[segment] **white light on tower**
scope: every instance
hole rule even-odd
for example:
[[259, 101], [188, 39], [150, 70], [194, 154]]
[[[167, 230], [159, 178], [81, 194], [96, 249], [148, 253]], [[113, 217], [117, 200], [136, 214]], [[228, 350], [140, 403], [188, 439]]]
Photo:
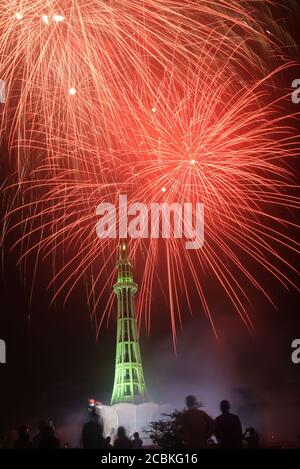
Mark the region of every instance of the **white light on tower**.
[[69, 88], [69, 95], [74, 96], [76, 93], [76, 89], [74, 87], [70, 87], [72, 88]]

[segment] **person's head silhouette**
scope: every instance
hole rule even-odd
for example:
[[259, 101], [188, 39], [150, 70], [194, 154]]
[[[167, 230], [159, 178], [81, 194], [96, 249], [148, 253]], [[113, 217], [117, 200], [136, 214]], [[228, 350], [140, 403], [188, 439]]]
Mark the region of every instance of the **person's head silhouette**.
[[139, 433], [137, 432], [136, 431], [133, 435], [134, 439], [139, 439]]
[[198, 403], [196, 397], [193, 395], [188, 395], [186, 398], [186, 405], [188, 409], [190, 409], [198, 407]]
[[230, 404], [228, 400], [222, 400], [220, 404], [220, 408], [223, 414], [224, 413], [229, 413], [230, 408]]
[[117, 435], [119, 439], [123, 439], [126, 438], [126, 432], [124, 427], [121, 426], [118, 428]]

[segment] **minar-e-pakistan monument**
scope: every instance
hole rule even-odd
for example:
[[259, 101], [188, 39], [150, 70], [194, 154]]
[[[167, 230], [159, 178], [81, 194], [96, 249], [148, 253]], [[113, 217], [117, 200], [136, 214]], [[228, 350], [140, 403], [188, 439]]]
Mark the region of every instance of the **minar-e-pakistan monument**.
[[105, 436], [114, 437], [119, 426], [124, 426], [129, 436], [136, 431], [142, 432], [149, 422], [160, 418], [161, 414], [169, 409], [167, 405], [162, 406], [149, 401], [145, 381], [138, 335], [135, 308], [135, 296], [139, 287], [133, 278], [133, 268], [129, 258], [127, 240], [120, 240], [116, 264], [117, 268], [117, 280], [113, 287], [117, 300], [117, 323], [115, 369], [114, 382], [110, 405], [96, 405], [96, 410], [103, 421]]

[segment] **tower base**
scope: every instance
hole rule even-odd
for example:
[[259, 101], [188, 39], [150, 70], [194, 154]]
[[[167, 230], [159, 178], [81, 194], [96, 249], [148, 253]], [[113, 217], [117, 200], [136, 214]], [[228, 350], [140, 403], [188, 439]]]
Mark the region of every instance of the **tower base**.
[[134, 432], [139, 432], [142, 439], [143, 439], [144, 445], [151, 445], [152, 443], [147, 434], [144, 432], [149, 423], [160, 419], [162, 414], [170, 411], [170, 406], [167, 404], [161, 405], [151, 402], [147, 402], [142, 404], [122, 403], [115, 404], [111, 406], [101, 405], [95, 405], [96, 412], [102, 420], [104, 428], [104, 436], [110, 436], [113, 442], [116, 436], [118, 427], [123, 426], [126, 430], [127, 435], [131, 438]]

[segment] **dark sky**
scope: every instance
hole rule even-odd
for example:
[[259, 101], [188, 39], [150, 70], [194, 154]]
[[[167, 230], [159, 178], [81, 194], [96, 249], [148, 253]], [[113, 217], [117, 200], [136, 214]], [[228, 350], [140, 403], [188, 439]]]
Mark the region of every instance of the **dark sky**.
[[[200, 309], [196, 305], [193, 319], [185, 313], [184, 328], [178, 332], [178, 348], [176, 357], [173, 349], [166, 307], [162, 300], [156, 298], [153, 308], [160, 314], [153, 314], [152, 330], [149, 338], [142, 330], [141, 339], [146, 378], [150, 392], [154, 400], [180, 406], [186, 393], [196, 393], [213, 416], [218, 412], [218, 402], [224, 398], [231, 398], [235, 410], [241, 414], [244, 425], [253, 424], [269, 439], [273, 430], [277, 439], [294, 439], [300, 431], [300, 365], [293, 365], [291, 361], [291, 341], [300, 337], [299, 296], [294, 290], [289, 292], [275, 285], [272, 289], [277, 311], [253, 292], [252, 314], [256, 325], [256, 335], [251, 337], [211, 284], [208, 294], [215, 298], [213, 309], [218, 312], [218, 320], [223, 332], [221, 345], [216, 342]], [[41, 418], [53, 417], [60, 426], [83, 419], [87, 398], [92, 397], [109, 402], [113, 382], [115, 323], [113, 319], [95, 342], [95, 332], [90, 322], [84, 292], [79, 289], [65, 307], [60, 300], [55, 307], [49, 307], [51, 296], [47, 289], [47, 265], [43, 266], [35, 284], [31, 307], [29, 303], [30, 277], [24, 278], [17, 267], [18, 252], [11, 252], [7, 246], [3, 254], [3, 266], [0, 281], [1, 298], [0, 337], [7, 342], [7, 365], [0, 365], [0, 430], [26, 422], [34, 424]], [[298, 43], [297, 28], [300, 18], [293, 11], [285, 24]], [[1, 171], [4, 178], [7, 173], [6, 152], [3, 148], [1, 158]]]

